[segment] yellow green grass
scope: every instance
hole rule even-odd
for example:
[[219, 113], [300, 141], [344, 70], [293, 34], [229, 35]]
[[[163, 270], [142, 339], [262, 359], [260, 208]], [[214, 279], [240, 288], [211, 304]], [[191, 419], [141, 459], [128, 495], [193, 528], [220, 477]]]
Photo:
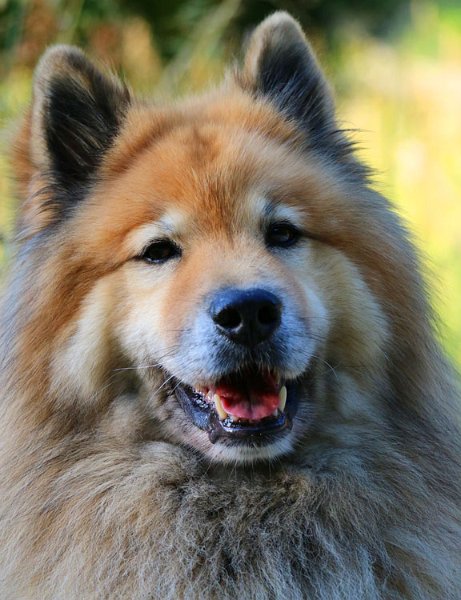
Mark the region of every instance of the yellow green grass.
[[[407, 221], [424, 256], [432, 284], [434, 305], [440, 317], [442, 337], [447, 350], [461, 368], [461, 7], [440, 9], [433, 2], [414, 2], [410, 25], [391, 40], [378, 40], [351, 26], [339, 32], [334, 52], [325, 50], [321, 38], [314, 38], [314, 45], [319, 49], [322, 62], [335, 85], [340, 119], [345, 128], [358, 129], [354, 136], [359, 143], [361, 156], [375, 169], [377, 186], [394, 201], [397, 209]], [[197, 90], [219, 79], [225, 64], [238, 49], [237, 41], [223, 37], [230, 21], [239, 10], [239, 0], [226, 0], [208, 14], [185, 41], [177, 57], [168, 64], [162, 64], [146, 23], [137, 17], [124, 22], [120, 53], [122, 67], [127, 79], [142, 93], [156, 92], [162, 96]], [[0, 232], [9, 237], [14, 206], [7, 159], [11, 127], [30, 98], [31, 72], [24, 67], [15, 67], [8, 72], [0, 84]], [[8, 247], [2, 243], [0, 259], [4, 262]]]

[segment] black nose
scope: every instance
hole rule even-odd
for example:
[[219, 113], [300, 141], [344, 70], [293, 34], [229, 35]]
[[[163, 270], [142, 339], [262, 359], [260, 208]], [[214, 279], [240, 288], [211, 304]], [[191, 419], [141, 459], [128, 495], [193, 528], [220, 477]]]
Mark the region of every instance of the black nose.
[[280, 324], [282, 304], [278, 297], [266, 290], [257, 288], [244, 290], [232, 288], [219, 291], [212, 300], [210, 308], [210, 314], [219, 331], [233, 341], [250, 347], [268, 339]]

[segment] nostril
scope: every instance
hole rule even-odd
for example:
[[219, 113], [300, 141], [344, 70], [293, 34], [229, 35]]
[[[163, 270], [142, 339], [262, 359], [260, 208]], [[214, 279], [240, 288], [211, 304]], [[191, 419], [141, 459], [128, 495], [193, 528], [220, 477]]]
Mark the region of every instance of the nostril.
[[271, 304], [267, 304], [259, 309], [257, 316], [259, 323], [263, 325], [272, 325], [278, 321], [280, 316], [280, 312], [278, 306]]
[[242, 322], [242, 319], [239, 311], [233, 308], [227, 308], [220, 311], [214, 318], [215, 323], [227, 329], [234, 329], [240, 326]]
[[282, 311], [282, 304], [279, 298], [270, 291], [259, 288], [242, 289], [234, 288], [228, 288], [217, 292], [212, 299], [209, 309], [210, 316], [220, 334], [237, 343], [252, 347], [270, 338], [281, 323]]

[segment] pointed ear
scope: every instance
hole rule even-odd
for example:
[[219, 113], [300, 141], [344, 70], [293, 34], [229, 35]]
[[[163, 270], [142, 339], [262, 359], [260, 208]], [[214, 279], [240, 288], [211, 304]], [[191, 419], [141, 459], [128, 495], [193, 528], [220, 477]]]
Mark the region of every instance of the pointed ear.
[[119, 129], [130, 101], [129, 92], [121, 82], [100, 72], [85, 56], [79, 49], [67, 46], [54, 46], [46, 52], [36, 69], [33, 94], [33, 101], [31, 117], [30, 158], [33, 166], [53, 185], [57, 185], [60, 190], [65, 190], [81, 188], [88, 184], [98, 167], [105, 153], [111, 145]]
[[312, 50], [299, 25], [291, 16], [284, 12], [276, 12], [261, 23], [251, 37], [242, 73], [237, 77], [242, 86], [256, 95], [267, 98], [284, 114], [308, 132], [310, 137], [319, 142], [326, 137], [331, 137], [332, 132], [336, 130], [333, 99], [328, 85], [323, 75]]

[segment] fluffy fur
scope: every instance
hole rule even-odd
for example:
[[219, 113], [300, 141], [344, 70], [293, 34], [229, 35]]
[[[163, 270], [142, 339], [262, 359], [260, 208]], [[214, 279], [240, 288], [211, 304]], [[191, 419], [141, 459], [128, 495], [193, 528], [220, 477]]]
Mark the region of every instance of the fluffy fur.
[[[461, 521], [459, 408], [454, 379], [437, 342], [417, 258], [405, 230], [385, 199], [370, 188], [366, 173], [336, 122], [330, 90], [296, 21], [279, 12], [262, 23], [252, 36], [243, 68], [229, 75], [220, 89], [173, 106], [146, 105], [134, 99], [120, 82], [99, 72], [78, 50], [66, 47], [50, 48], [37, 68], [32, 109], [19, 135], [14, 161], [21, 201], [16, 250], [2, 312], [0, 503], [0, 597], [11, 599], [259, 599], [375, 600], [379, 599], [458, 600], [461, 596]], [[203, 305], [210, 292], [222, 286], [255, 284], [277, 290], [286, 304], [284, 370], [302, 381], [303, 395], [292, 433], [266, 451], [213, 444], [188, 419], [167, 387], [170, 374], [191, 384], [223, 368], [205, 342]], [[301, 243], [285, 251], [270, 252], [261, 240], [261, 222], [272, 212], [307, 231]], [[182, 256], [161, 266], [146, 264], [138, 259], [147, 243], [168, 234], [181, 244]]]

